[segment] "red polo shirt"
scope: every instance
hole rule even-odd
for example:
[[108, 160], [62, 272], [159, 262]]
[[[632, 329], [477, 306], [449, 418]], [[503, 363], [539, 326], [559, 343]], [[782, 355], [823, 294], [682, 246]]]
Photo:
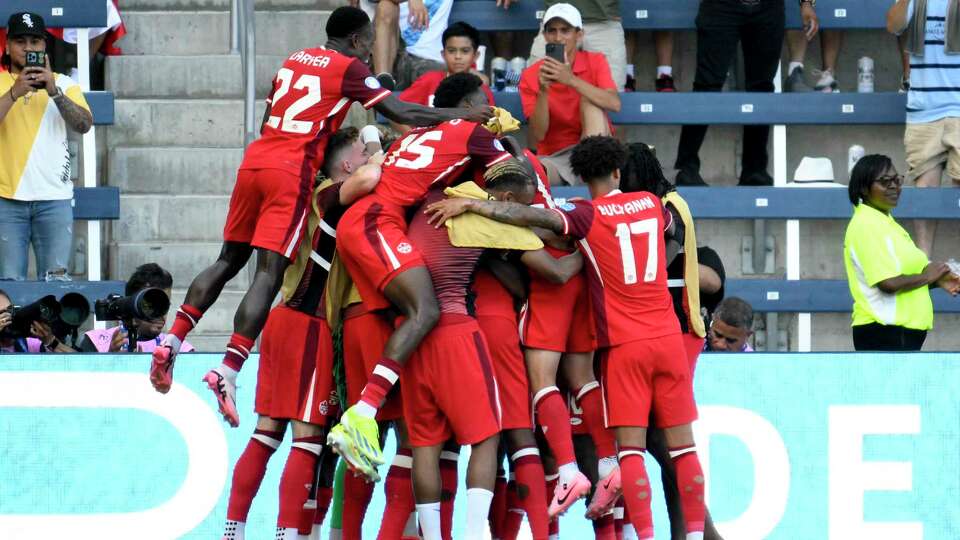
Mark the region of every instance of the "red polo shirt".
[[[550, 87], [548, 99], [550, 119], [549, 128], [545, 137], [538, 145], [537, 151], [538, 155], [549, 155], [578, 143], [581, 137], [580, 94], [571, 87], [554, 82]], [[572, 69], [575, 76], [601, 89], [617, 90], [605, 54], [581, 50], [577, 52]], [[539, 69], [544, 60], [540, 60], [522, 72], [519, 88], [524, 116], [528, 118], [534, 113], [539, 87]]]
[[[399, 99], [406, 102], [415, 103], [425, 106], [433, 107], [434, 95], [441, 82], [446, 78], [448, 72], [439, 70], [425, 73], [420, 77], [409, 87], [401, 93]], [[495, 105], [494, 97], [488, 86], [485, 83], [482, 87], [491, 106]]]

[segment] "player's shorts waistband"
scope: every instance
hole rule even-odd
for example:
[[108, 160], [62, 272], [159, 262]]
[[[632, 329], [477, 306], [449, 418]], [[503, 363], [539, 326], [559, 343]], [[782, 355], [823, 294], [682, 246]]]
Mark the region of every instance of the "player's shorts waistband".
[[348, 319], [353, 318], [370, 313], [370, 310], [366, 308], [362, 302], [351, 304], [344, 309], [343, 314], [343, 319]]
[[441, 313], [436, 327], [453, 327], [458, 325], [469, 324], [476, 325], [477, 323], [476, 319], [470, 315], [458, 313]]
[[281, 309], [289, 311], [299, 315], [313, 319], [321, 320], [325, 321], [326, 319], [324, 310], [319, 314], [307, 312], [284, 303], [279, 305], [278, 305], [276, 309]]

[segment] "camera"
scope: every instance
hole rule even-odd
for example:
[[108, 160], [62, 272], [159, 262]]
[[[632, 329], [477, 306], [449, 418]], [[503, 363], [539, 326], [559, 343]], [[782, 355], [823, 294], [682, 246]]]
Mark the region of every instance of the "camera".
[[98, 321], [128, 321], [132, 319], [151, 320], [164, 317], [170, 308], [170, 301], [164, 290], [157, 288], [147, 288], [129, 296], [111, 295], [104, 299], [95, 301], [95, 316]]
[[0, 337], [17, 339], [31, 336], [31, 324], [36, 321], [43, 322], [49, 325], [54, 335], [62, 341], [66, 341], [66, 336], [73, 334], [75, 339], [77, 328], [83, 324], [89, 316], [90, 310], [89, 303], [84, 296], [78, 293], [67, 293], [58, 301], [54, 295], [47, 295], [32, 303], [25, 306], [10, 306], [6, 311], [10, 312], [12, 316], [11, 324], [0, 333]]

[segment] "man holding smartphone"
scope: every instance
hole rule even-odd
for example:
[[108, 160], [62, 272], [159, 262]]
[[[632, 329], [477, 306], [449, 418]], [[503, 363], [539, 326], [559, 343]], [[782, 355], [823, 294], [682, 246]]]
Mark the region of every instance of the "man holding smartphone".
[[523, 111], [529, 122], [528, 142], [536, 147], [538, 156], [546, 168], [552, 185], [573, 185], [583, 183], [573, 174], [569, 161], [572, 148], [583, 138], [593, 135], [610, 135], [613, 130], [606, 113], [619, 111], [621, 106], [616, 84], [613, 80], [608, 62], [603, 53], [581, 50], [584, 34], [581, 13], [569, 3], [553, 4], [545, 13], [542, 33], [545, 40], [547, 56], [530, 66], [522, 73], [519, 86]]
[[38, 279], [69, 281], [67, 268], [71, 245], [73, 216], [71, 206], [73, 191], [67, 142], [67, 128], [85, 134], [92, 126], [92, 116], [78, 84], [65, 75], [52, 72], [47, 54], [47, 34], [43, 19], [34, 13], [22, 12], [11, 15], [7, 24], [6, 50], [0, 61], [5, 71], [0, 71], [0, 279], [24, 280], [28, 271], [27, 253], [31, 241], [36, 255]]

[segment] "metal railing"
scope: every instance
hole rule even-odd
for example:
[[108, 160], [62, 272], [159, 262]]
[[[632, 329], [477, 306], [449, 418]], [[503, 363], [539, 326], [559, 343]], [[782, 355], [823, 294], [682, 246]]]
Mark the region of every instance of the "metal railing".
[[255, 85], [256, 49], [255, 20], [255, 0], [231, 0], [230, 22], [231, 26], [230, 46], [231, 54], [240, 53], [244, 106], [243, 143], [245, 149], [256, 137]]

